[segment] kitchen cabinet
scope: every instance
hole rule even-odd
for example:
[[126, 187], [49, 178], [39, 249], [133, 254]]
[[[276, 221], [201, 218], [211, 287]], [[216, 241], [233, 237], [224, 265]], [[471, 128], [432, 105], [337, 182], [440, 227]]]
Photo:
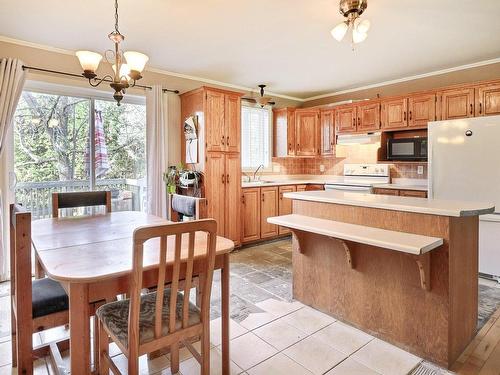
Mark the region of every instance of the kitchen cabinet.
[[225, 102], [225, 94], [217, 91], [207, 90], [205, 94], [206, 108], [205, 116], [206, 128], [206, 151], [223, 151], [224, 147], [225, 131], [225, 120], [224, 116]]
[[473, 117], [475, 112], [474, 107], [474, 87], [466, 87], [464, 88], [459, 88], [446, 90], [439, 92], [440, 112], [440, 120], [447, 120], [464, 118]]
[[225, 156], [225, 168], [224, 191], [225, 204], [224, 205], [224, 211], [225, 215], [224, 220], [224, 236], [232, 240], [237, 244], [240, 244], [241, 227], [240, 212], [241, 206], [240, 202], [241, 190], [241, 163], [240, 154], [236, 153], [227, 153]]
[[319, 110], [315, 109], [297, 109], [295, 112], [295, 128], [296, 146], [295, 155], [300, 156], [314, 156], [319, 155]]
[[486, 84], [476, 87], [475, 92], [475, 116], [500, 115], [500, 83], [494, 83], [492, 84]]
[[[185, 119], [191, 116], [196, 116], [198, 120], [197, 133], [199, 142], [198, 147], [198, 163], [188, 165], [192, 168], [203, 173], [202, 188], [207, 204], [207, 215], [217, 220], [218, 234], [234, 241], [237, 246], [241, 243], [241, 163], [240, 159], [241, 105], [241, 94], [235, 92], [206, 87], [202, 87], [181, 95], [181, 118]], [[185, 138], [182, 132], [181, 145], [182, 160], [185, 164]]]
[[296, 189], [297, 192], [306, 191], [307, 187], [307, 185], [298, 185], [297, 184]]
[[378, 130], [380, 127], [380, 102], [376, 101], [370, 101], [365, 104], [361, 104], [357, 105], [356, 110], [356, 132], [366, 132]]
[[[278, 191], [279, 193], [279, 202], [278, 207], [279, 215], [287, 215], [292, 213], [292, 200], [283, 196], [285, 193], [292, 192], [296, 192], [296, 186], [280, 186]], [[287, 234], [292, 232], [287, 228], [280, 226], [278, 230], [279, 235]]]
[[217, 221], [217, 231], [218, 235], [223, 236], [225, 235], [225, 180], [226, 176], [225, 169], [225, 156], [223, 153], [215, 152], [208, 152], [206, 159], [206, 163], [205, 180], [211, 181], [211, 183], [205, 183], [205, 197], [207, 200], [207, 213], [208, 217], [213, 218]]
[[420, 94], [414, 95], [409, 97], [408, 102], [408, 127], [426, 127], [429, 121], [433, 121], [437, 120], [436, 113], [436, 95], [434, 92], [429, 94]]
[[225, 135], [223, 147], [223, 151], [236, 153], [240, 152], [241, 136], [241, 100], [239, 94], [225, 94], [224, 99], [225, 104], [224, 121], [224, 135]]
[[378, 188], [374, 188], [373, 194], [389, 195], [398, 196], [414, 197], [427, 198], [427, 191], [425, 190], [412, 190], [400, 189]]
[[273, 131], [274, 135], [273, 140], [274, 141], [273, 154], [276, 157], [280, 157], [295, 156], [295, 108], [282, 108], [280, 109], [273, 109]]
[[322, 184], [309, 184], [305, 186], [305, 191], [311, 191], [324, 190], [324, 185]]
[[321, 144], [321, 155], [334, 155], [335, 130], [334, 132], [335, 124], [334, 125], [335, 119], [334, 114], [335, 112], [332, 108], [327, 110], [320, 110], [320, 122]]
[[260, 192], [260, 188], [244, 188], [242, 194], [242, 243], [258, 240], [260, 239], [260, 199], [261, 201]]
[[407, 112], [408, 108], [408, 98], [398, 98], [396, 99], [386, 100], [382, 101], [382, 129], [397, 129], [404, 128], [408, 126]]
[[353, 105], [346, 105], [335, 108], [335, 125], [337, 134], [344, 133], [349, 133], [356, 132], [356, 107]]
[[261, 234], [261, 238], [274, 237], [278, 235], [278, 227], [275, 225], [267, 222], [267, 218], [279, 215], [278, 214], [278, 187], [274, 186], [275, 187], [262, 187], [260, 195], [261, 195], [261, 210], [260, 208], [261, 224], [260, 228]]

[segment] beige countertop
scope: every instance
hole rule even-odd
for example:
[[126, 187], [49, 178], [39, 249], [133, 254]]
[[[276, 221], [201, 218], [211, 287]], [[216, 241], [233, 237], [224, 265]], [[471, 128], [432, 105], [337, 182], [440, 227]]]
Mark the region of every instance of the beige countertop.
[[494, 207], [493, 203], [475, 202], [469, 202], [442, 200], [384, 195], [355, 193], [351, 192], [337, 191], [311, 191], [307, 192], [299, 192], [285, 193], [284, 197], [297, 200], [338, 204], [363, 207], [428, 214], [435, 215], [456, 217], [467, 216], [474, 216], [493, 213]]

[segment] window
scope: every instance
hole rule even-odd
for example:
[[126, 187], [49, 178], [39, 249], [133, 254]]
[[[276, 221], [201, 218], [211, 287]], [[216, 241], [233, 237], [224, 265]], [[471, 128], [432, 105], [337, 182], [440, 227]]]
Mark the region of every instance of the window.
[[[101, 190], [110, 190], [112, 194], [112, 211], [141, 210], [145, 205], [146, 181], [146, 157], [145, 153], [146, 139], [146, 110], [144, 104], [124, 103], [119, 107], [112, 101], [98, 99], [91, 97], [81, 97], [29, 91], [23, 91], [14, 118], [14, 169], [16, 177], [15, 193], [17, 202], [21, 203], [31, 211], [33, 220], [51, 216], [51, 194], [55, 192]], [[66, 214], [71, 215], [74, 211], [68, 210]]]
[[263, 164], [265, 169], [271, 166], [271, 124], [272, 116], [270, 108], [253, 107], [244, 105], [242, 107], [242, 140], [241, 144], [242, 164], [242, 169], [255, 169]]

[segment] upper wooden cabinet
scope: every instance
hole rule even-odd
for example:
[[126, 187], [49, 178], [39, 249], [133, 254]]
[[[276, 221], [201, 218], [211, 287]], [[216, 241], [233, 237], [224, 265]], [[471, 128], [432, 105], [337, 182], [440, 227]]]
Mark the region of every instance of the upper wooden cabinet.
[[207, 90], [205, 94], [205, 115], [206, 137], [206, 147], [207, 151], [222, 151], [224, 142], [225, 132], [225, 120], [224, 116], [225, 104], [225, 97], [224, 93], [216, 91]]
[[216, 151], [239, 152], [240, 148], [241, 99], [239, 94], [233, 94], [207, 89], [205, 93], [205, 107], [206, 147], [207, 151]]
[[335, 123], [335, 112], [332, 108], [327, 110], [320, 110], [320, 131], [321, 155], [333, 155], [334, 151], [335, 135], [334, 127], [335, 128], [334, 121]]
[[370, 101], [365, 104], [358, 104], [356, 107], [356, 130], [359, 132], [364, 132], [378, 130], [380, 127], [380, 101]]
[[500, 83], [494, 83], [490, 84], [486, 84], [476, 87], [475, 94], [475, 115], [477, 116], [500, 115]]
[[241, 136], [241, 100], [240, 95], [225, 94], [224, 99], [225, 104], [224, 121], [224, 133], [225, 137], [223, 146], [223, 150], [229, 152], [240, 152]]
[[440, 115], [440, 120], [447, 120], [473, 117], [475, 112], [474, 107], [474, 87], [467, 87], [465, 88], [461, 88], [445, 90], [439, 93]]
[[296, 144], [295, 155], [300, 156], [314, 156], [320, 154], [319, 145], [319, 110], [315, 109], [297, 109], [295, 112], [295, 124], [296, 122], [295, 130]]
[[394, 129], [403, 128], [408, 126], [408, 98], [400, 98], [387, 100], [382, 101], [382, 129]]
[[345, 105], [335, 108], [335, 125], [337, 133], [345, 133], [356, 132], [356, 122], [357, 118], [356, 107], [353, 105]]
[[273, 136], [274, 144], [273, 155], [276, 157], [283, 157], [295, 155], [295, 108], [282, 108], [280, 109], [273, 109], [273, 126], [274, 138]]
[[436, 111], [436, 104], [437, 98], [435, 93], [428, 94], [417, 94], [409, 97], [408, 102], [408, 125], [411, 127], [423, 127], [427, 126], [428, 122], [437, 120]]

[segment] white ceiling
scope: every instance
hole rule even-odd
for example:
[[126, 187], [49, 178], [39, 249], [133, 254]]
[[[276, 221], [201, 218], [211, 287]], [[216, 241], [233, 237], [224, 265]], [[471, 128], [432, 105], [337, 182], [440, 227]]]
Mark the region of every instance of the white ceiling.
[[[352, 52], [348, 42], [339, 43], [332, 38], [328, 31], [343, 19], [338, 12], [338, 0], [120, 0], [120, 30], [126, 37], [123, 49], [138, 50], [150, 56], [149, 66], [178, 73], [254, 88], [258, 83], [266, 83], [273, 92], [304, 98], [500, 57], [500, 0], [368, 0], [368, 8], [363, 16], [371, 21], [372, 25], [368, 38]], [[89, 49], [101, 52], [111, 46], [106, 36], [114, 27], [114, 0], [88, 0], [82, 1], [60, 0], [0, 0], [0, 34], [8, 37], [70, 50]]]

